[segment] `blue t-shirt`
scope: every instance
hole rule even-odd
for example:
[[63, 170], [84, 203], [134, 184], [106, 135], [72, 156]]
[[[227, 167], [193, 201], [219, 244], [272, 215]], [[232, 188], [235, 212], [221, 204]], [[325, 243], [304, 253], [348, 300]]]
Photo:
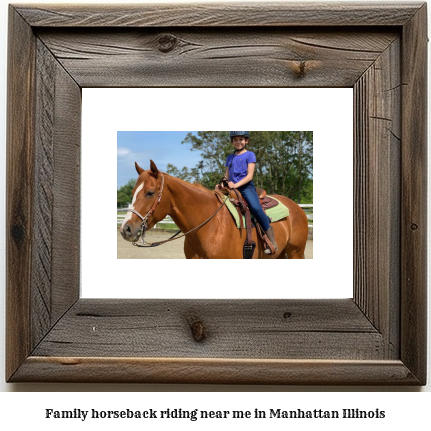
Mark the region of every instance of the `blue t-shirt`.
[[245, 153], [238, 155], [232, 154], [228, 156], [225, 166], [229, 168], [229, 180], [234, 183], [236, 183], [243, 179], [247, 175], [248, 167], [248, 163], [256, 163], [256, 157], [254, 153], [250, 151], [246, 151]]

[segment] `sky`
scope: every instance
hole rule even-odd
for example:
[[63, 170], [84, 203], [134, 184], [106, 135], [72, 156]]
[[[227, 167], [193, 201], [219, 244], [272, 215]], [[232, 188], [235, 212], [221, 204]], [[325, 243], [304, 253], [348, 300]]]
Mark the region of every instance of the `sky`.
[[195, 134], [198, 132], [180, 131], [117, 131], [117, 189], [125, 184], [131, 179], [137, 179], [137, 174], [135, 168], [135, 161], [144, 169], [149, 169], [151, 159], [162, 172], [166, 172], [167, 166], [169, 163], [181, 170], [185, 166], [189, 168], [195, 167], [200, 159], [200, 152], [191, 150], [191, 144], [180, 144], [189, 132]]

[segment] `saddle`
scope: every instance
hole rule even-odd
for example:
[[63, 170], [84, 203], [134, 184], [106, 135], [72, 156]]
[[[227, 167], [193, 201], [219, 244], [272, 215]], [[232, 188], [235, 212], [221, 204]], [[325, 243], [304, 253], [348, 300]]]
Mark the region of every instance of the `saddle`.
[[[220, 186], [219, 191], [223, 194], [229, 197], [230, 202], [236, 207], [239, 214], [241, 229], [246, 229], [246, 238], [243, 249], [243, 259], [251, 259], [253, 256], [256, 243], [252, 239], [252, 229], [251, 212], [246, 202], [243, 198], [238, 189], [230, 189], [227, 185], [227, 180], [223, 177], [219, 183]], [[261, 206], [264, 211], [279, 205], [278, 201], [266, 195], [266, 191], [262, 188], [256, 188]], [[271, 249], [271, 254], [275, 253], [274, 247], [268, 238], [262, 227], [255, 221], [256, 230], [264, 244]], [[244, 228], [242, 214], [245, 218], [245, 226]]]

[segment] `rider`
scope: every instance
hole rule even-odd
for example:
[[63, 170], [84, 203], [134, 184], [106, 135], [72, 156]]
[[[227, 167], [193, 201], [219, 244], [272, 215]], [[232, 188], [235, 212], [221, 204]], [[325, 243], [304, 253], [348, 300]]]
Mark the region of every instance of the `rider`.
[[[256, 220], [260, 225], [276, 250], [278, 250], [274, 235], [273, 229], [270, 225], [270, 220], [261, 207], [255, 186], [252, 180], [254, 173], [256, 161], [256, 157], [254, 153], [246, 149], [250, 136], [248, 131], [230, 131], [230, 138], [235, 150], [233, 154], [229, 155], [225, 164], [226, 168], [225, 177], [229, 180], [228, 184], [230, 188], [239, 190], [244, 199], [247, 203], [251, 212]], [[271, 250], [267, 247], [264, 251], [265, 254], [271, 254]]]

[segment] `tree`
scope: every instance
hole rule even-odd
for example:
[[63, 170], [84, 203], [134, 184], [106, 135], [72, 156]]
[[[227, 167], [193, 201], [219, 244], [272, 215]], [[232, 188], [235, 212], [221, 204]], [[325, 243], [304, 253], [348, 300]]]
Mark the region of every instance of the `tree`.
[[[250, 136], [250, 142], [247, 148], [256, 154], [257, 162], [253, 180], [256, 186], [264, 187], [270, 194], [280, 194], [290, 197], [299, 203], [312, 203], [313, 199], [313, 133], [309, 131], [251, 131]], [[195, 134], [189, 133], [182, 143], [191, 145], [191, 151], [200, 151], [202, 159], [197, 166], [191, 169], [184, 167], [181, 171], [173, 165], [169, 165], [168, 173], [190, 182], [198, 182], [211, 190], [225, 173], [225, 163], [227, 156], [234, 151], [229, 136], [229, 132], [221, 131], [200, 131]]]
[[216, 131], [199, 131], [196, 136], [189, 132], [182, 144], [191, 144], [191, 151], [201, 151], [202, 160], [198, 164], [193, 172], [193, 178], [195, 182], [199, 182], [206, 187], [211, 188], [217, 183], [224, 174], [225, 170], [225, 162], [228, 154], [232, 153], [232, 149], [228, 132]]
[[130, 179], [126, 184], [118, 189], [117, 190], [117, 208], [123, 208], [128, 206], [128, 204], [132, 202], [133, 195], [132, 194], [136, 181], [135, 179]]

